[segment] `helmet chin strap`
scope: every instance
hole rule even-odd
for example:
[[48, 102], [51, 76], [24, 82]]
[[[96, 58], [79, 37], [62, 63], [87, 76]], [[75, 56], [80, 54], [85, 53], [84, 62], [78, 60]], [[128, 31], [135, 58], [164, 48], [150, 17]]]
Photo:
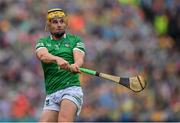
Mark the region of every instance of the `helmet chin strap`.
[[60, 38], [66, 33], [64, 32], [59, 32], [55, 33], [51, 33], [51, 35], [52, 35], [56, 38]]

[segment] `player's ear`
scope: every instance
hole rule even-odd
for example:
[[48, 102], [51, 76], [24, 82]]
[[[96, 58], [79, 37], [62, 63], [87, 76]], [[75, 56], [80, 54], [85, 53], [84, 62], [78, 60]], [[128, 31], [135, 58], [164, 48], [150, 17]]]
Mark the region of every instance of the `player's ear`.
[[70, 29], [69, 28], [68, 16], [67, 16], [63, 19], [65, 19], [66, 26], [66, 30]]
[[68, 28], [69, 23], [68, 25], [68, 18], [67, 14], [64, 18], [65, 22]]
[[47, 32], [48, 31], [47, 22], [45, 26], [45, 31]]
[[47, 21], [45, 27], [45, 31], [48, 32], [49, 31], [50, 21]]

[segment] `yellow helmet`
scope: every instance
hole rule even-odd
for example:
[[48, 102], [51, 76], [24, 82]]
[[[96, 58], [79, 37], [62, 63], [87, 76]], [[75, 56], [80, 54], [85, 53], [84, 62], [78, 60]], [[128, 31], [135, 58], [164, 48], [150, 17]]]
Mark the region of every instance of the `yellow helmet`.
[[57, 17], [61, 17], [65, 18], [65, 22], [67, 23], [67, 16], [64, 10], [60, 8], [56, 8], [48, 10], [48, 12], [46, 18], [46, 22], [45, 31], [47, 31], [47, 25], [53, 18]]

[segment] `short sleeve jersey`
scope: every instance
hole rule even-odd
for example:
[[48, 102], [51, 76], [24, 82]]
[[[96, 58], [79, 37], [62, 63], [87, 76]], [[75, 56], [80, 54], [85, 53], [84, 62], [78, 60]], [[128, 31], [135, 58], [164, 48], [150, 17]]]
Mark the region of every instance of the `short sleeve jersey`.
[[[71, 64], [75, 63], [74, 62], [73, 53], [74, 50], [78, 50], [84, 53], [85, 51], [85, 49], [83, 41], [78, 36], [69, 34], [65, 34], [64, 37], [59, 40], [53, 40], [51, 36], [39, 39], [37, 42], [36, 47], [36, 51], [37, 51], [42, 48], [47, 48], [49, 53], [53, 55], [58, 56], [64, 59], [70, 63]], [[62, 89], [73, 86], [80, 86], [79, 75], [78, 73], [73, 73], [69, 71], [62, 69], [55, 63], [47, 63], [41, 62], [44, 73], [45, 83], [46, 94], [50, 94]]]

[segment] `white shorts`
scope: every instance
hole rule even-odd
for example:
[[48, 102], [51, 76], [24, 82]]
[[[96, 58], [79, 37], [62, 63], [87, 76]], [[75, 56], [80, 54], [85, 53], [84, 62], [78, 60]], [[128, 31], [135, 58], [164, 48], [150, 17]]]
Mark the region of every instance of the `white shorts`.
[[77, 86], [72, 86], [74, 87], [70, 87], [56, 92], [51, 94], [47, 95], [44, 103], [44, 107], [43, 109], [53, 110], [58, 111], [60, 110], [60, 103], [63, 99], [67, 99], [71, 101], [76, 104], [77, 108], [78, 108], [77, 113], [77, 115], [79, 115], [82, 107], [83, 101], [83, 95], [82, 88]]

